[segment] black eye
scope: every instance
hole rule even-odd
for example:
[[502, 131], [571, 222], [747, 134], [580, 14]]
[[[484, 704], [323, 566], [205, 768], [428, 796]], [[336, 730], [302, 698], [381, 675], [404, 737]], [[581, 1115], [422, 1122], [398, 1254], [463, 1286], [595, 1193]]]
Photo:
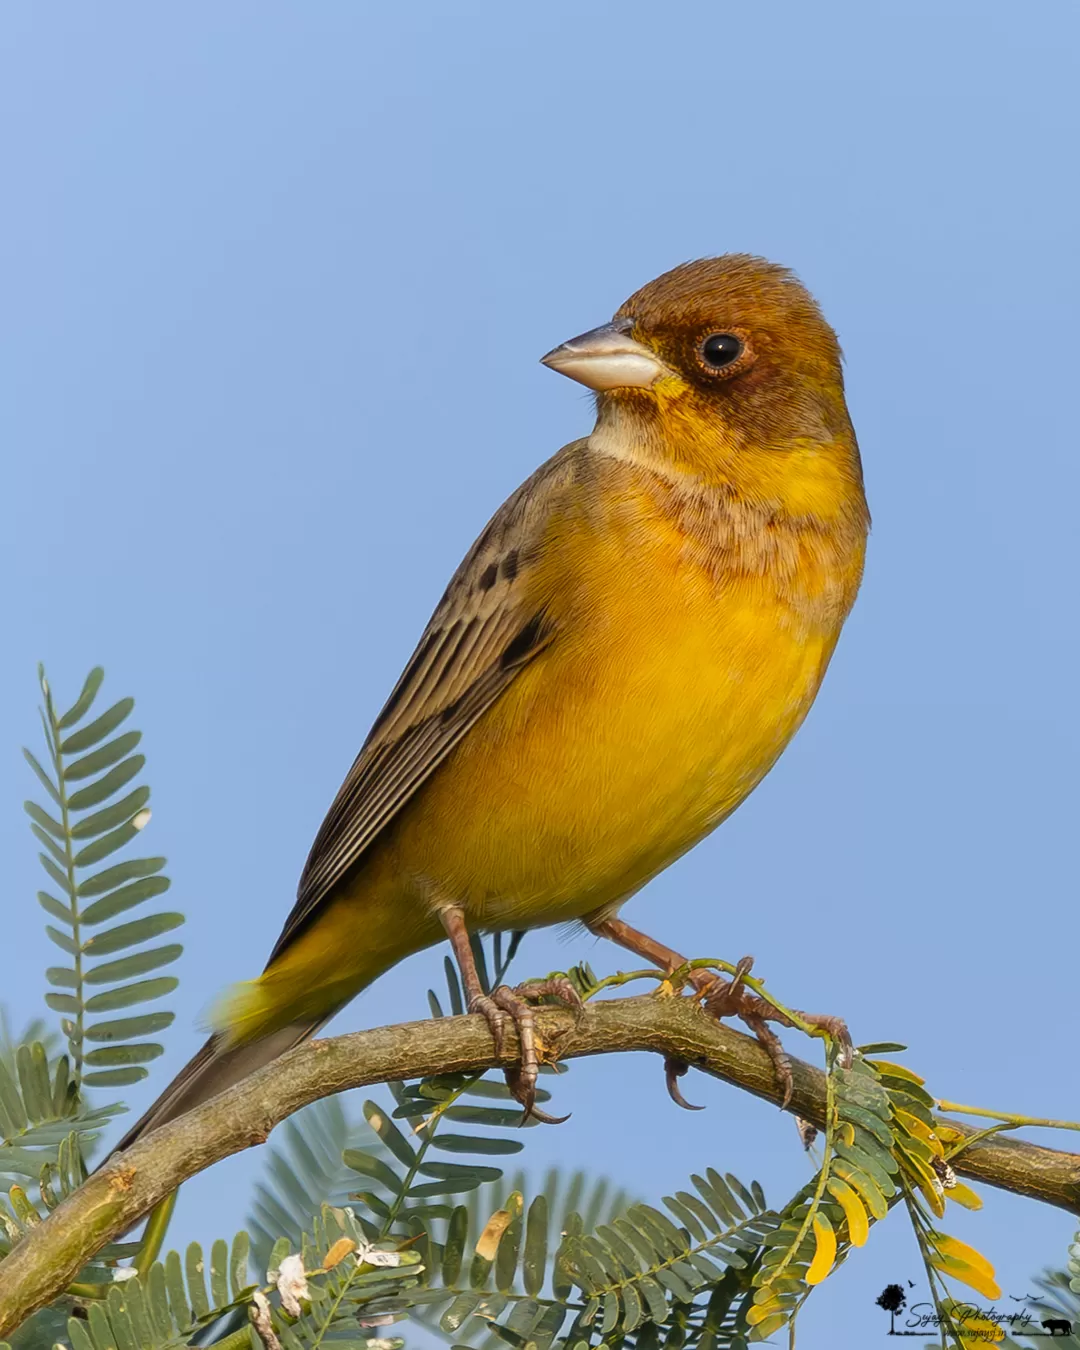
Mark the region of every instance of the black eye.
[[701, 345], [701, 355], [704, 362], [709, 368], [717, 370], [729, 366], [740, 358], [744, 350], [744, 343], [732, 333], [715, 333], [705, 338]]

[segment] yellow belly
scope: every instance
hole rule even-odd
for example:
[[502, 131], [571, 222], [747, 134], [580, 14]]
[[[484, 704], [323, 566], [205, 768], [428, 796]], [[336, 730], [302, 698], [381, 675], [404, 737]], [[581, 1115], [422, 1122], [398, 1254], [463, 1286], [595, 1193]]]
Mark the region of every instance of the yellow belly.
[[825, 609], [836, 617], [815, 622], [767, 577], [717, 576], [690, 560], [674, 532], [659, 530], [646, 549], [617, 534], [594, 542], [585, 574], [551, 577], [550, 592], [562, 605], [555, 642], [526, 667], [408, 804], [329, 905], [234, 1007], [233, 1032], [246, 1038], [300, 1017], [315, 1017], [343, 1002], [402, 958], [443, 938], [438, 906], [460, 904], [473, 927], [534, 927], [615, 910], [618, 904], [719, 824], [760, 782], [797, 729], [813, 701], [839, 633], [845, 607]]
[[737, 807], [768, 771], [803, 719], [816, 693], [835, 638], [794, 632], [782, 606], [762, 601], [757, 587], [727, 593], [702, 607], [698, 577], [685, 588], [662, 586], [635, 641], [594, 641], [543, 656], [524, 672], [419, 797], [388, 844], [402, 891], [417, 905], [445, 899], [462, 905], [472, 924], [494, 927], [532, 926], [582, 917], [615, 906], [705, 835]]

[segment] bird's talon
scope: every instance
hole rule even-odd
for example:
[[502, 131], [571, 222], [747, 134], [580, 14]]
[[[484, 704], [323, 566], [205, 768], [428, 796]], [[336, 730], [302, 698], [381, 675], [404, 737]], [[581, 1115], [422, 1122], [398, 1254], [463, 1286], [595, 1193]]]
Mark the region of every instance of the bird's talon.
[[516, 1027], [520, 1045], [520, 1064], [505, 1071], [506, 1082], [513, 1096], [523, 1107], [522, 1125], [531, 1117], [542, 1123], [559, 1124], [570, 1117], [555, 1117], [536, 1108], [535, 1101], [541, 1046], [536, 1030], [536, 1010], [525, 1000], [555, 996], [579, 1010], [582, 1006], [581, 999], [569, 981], [562, 977], [550, 980], [530, 982], [515, 989], [504, 986], [497, 987], [489, 997], [474, 1000], [477, 1011], [484, 1011], [485, 1004], [501, 1019], [508, 1015]]
[[486, 995], [481, 994], [469, 1000], [468, 1011], [483, 1016], [487, 1022], [493, 1039], [496, 1056], [502, 1056], [505, 1036], [505, 1015], [494, 999]]
[[665, 1070], [666, 1084], [669, 1095], [676, 1105], [686, 1110], [698, 1111], [705, 1107], [691, 1104], [683, 1096], [677, 1080], [688, 1072], [689, 1066], [685, 1061], [669, 1056], [665, 1060]]
[[843, 1019], [830, 1015], [820, 1015], [801, 1013], [804, 1021], [817, 1031], [828, 1037], [837, 1046], [839, 1066], [849, 1070], [853, 1062], [854, 1048], [850, 1033]]
[[[782, 1090], [781, 1108], [787, 1109], [795, 1089], [790, 1061], [779, 1039], [766, 1023], [774, 1022], [786, 1027], [796, 1025], [790, 1017], [747, 989], [742, 982], [752, 965], [752, 958], [744, 957], [737, 964], [731, 981], [721, 981], [707, 990], [699, 988], [706, 1010], [718, 1018], [733, 1015], [738, 1016], [752, 1031], [770, 1055], [778, 1083]], [[842, 1067], [849, 1068], [853, 1059], [852, 1039], [844, 1021], [839, 1017], [796, 1012], [796, 1016], [815, 1033], [826, 1036], [838, 1046], [838, 1061]]]

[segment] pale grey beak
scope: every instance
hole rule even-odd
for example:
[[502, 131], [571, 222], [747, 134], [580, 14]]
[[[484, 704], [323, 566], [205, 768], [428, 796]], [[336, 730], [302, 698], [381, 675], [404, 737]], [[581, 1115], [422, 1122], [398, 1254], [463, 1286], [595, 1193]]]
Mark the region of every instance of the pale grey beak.
[[591, 330], [562, 344], [541, 358], [542, 364], [599, 392], [621, 388], [649, 388], [658, 380], [673, 373], [653, 352], [630, 336], [631, 321], [620, 320]]

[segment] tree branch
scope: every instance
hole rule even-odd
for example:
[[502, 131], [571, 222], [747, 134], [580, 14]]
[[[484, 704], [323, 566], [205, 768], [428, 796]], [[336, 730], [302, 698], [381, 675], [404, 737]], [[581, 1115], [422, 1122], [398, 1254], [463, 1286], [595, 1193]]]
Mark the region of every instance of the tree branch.
[[[0, 1338], [58, 1295], [91, 1257], [187, 1179], [225, 1157], [265, 1141], [274, 1126], [309, 1103], [347, 1089], [436, 1073], [474, 1070], [516, 1061], [516, 1039], [508, 1033], [502, 1057], [495, 1055], [486, 1022], [475, 1015], [380, 1028], [302, 1045], [206, 1104], [158, 1130], [106, 1164], [39, 1225], [32, 1229], [0, 1264]], [[567, 1010], [543, 1008], [537, 1016], [542, 1041], [566, 1059], [607, 1053], [644, 1050], [674, 1056], [777, 1105], [781, 1099], [771, 1060], [758, 1042], [708, 1017], [691, 999], [652, 995], [591, 1004], [578, 1024]], [[954, 1160], [957, 1173], [1080, 1214], [1080, 1156], [997, 1136], [975, 1143]], [[823, 1126], [826, 1080], [821, 1070], [793, 1058], [794, 1091], [788, 1110]], [[975, 1135], [974, 1128], [951, 1120], [956, 1129]]]

